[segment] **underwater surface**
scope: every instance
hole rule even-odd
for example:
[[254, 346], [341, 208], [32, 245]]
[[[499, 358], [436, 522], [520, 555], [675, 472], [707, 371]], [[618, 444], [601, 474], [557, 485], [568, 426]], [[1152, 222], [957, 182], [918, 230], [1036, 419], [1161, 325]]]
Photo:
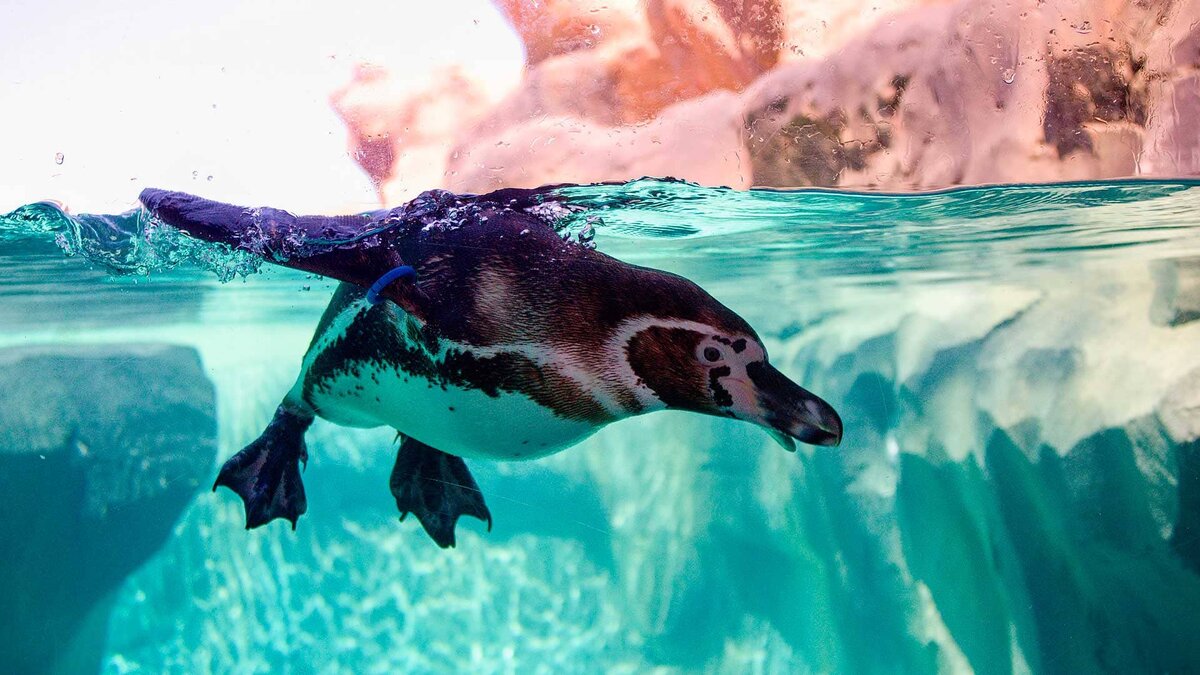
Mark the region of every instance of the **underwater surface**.
[[460, 521], [457, 549], [441, 550], [411, 520], [400, 524], [386, 480], [395, 454], [394, 430], [350, 430], [318, 420], [309, 436], [308, 511], [294, 532], [283, 520], [246, 532], [241, 503], [230, 491], [209, 492], [218, 464], [259, 435], [296, 370], [335, 283], [188, 239], [137, 210], [117, 216], [68, 215], [54, 204], [31, 204], [0, 218], [0, 510], [0, 596], [10, 599], [0, 618], [0, 672], [646, 672], [1186, 672], [1200, 664], [1193, 626], [1200, 598], [1200, 181], [1137, 181], [968, 188], [909, 195], [823, 191], [727, 190], [645, 178], [628, 184], [561, 187], [563, 232], [624, 260], [686, 275], [747, 319], [763, 337], [776, 367], [835, 406], [846, 425], [842, 446], [785, 453], [762, 431], [747, 424], [667, 411], [616, 423], [576, 447], [533, 463], [471, 463], [496, 521], [491, 533], [471, 518]]

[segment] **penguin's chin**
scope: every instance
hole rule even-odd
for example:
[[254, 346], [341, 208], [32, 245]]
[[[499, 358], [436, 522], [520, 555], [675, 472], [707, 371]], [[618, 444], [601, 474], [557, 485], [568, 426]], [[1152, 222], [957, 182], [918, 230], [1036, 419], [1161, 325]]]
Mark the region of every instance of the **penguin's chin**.
[[836, 433], [816, 428], [806, 428], [799, 431], [795, 434], [795, 438], [801, 442], [812, 445], [825, 446], [836, 446], [840, 444], [841, 437], [840, 432]]
[[784, 449], [790, 452], [796, 452], [796, 443], [794, 439], [782, 431], [768, 428], [766, 430], [770, 437]]
[[774, 428], [765, 428], [769, 436], [784, 449], [790, 452], [796, 452], [796, 441], [811, 445], [822, 446], [836, 446], [840, 444], [840, 435], [835, 434], [821, 429], [807, 428], [798, 431], [794, 436]]

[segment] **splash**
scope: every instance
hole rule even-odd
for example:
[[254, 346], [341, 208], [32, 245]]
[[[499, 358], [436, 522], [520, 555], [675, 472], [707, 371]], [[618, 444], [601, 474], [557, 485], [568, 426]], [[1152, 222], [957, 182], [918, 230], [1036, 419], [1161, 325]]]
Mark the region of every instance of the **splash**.
[[262, 265], [262, 259], [250, 253], [233, 249], [227, 245], [202, 242], [166, 225], [141, 208], [114, 215], [88, 214], [72, 215], [53, 202], [39, 202], [23, 206], [0, 217], [0, 243], [52, 240], [67, 256], [80, 257], [116, 276], [137, 275], [146, 276], [188, 265], [213, 272], [222, 283], [257, 273]]

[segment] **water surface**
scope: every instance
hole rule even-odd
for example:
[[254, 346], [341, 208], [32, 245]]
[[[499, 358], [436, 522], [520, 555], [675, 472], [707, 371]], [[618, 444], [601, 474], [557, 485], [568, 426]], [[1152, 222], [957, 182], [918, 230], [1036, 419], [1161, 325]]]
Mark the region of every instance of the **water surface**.
[[[642, 672], [656, 666], [686, 672], [1181, 671], [1200, 660], [1188, 631], [1200, 602], [1200, 519], [1200, 455], [1187, 435], [1188, 396], [1200, 389], [1200, 181], [1126, 181], [981, 187], [908, 195], [807, 190], [731, 190], [646, 178], [632, 183], [559, 187], [553, 195], [575, 208], [557, 226], [621, 259], [685, 274], [746, 317], [764, 337], [776, 366], [834, 404], [847, 424], [843, 446], [784, 454], [761, 432], [736, 422], [666, 412], [616, 424], [578, 447], [539, 462], [472, 466], [496, 518], [493, 533], [463, 521], [456, 551], [439, 551], [410, 522], [397, 524], [386, 482], [394, 451], [393, 433], [314, 425], [305, 479], [311, 508], [295, 534], [283, 526], [245, 532], [235, 497], [200, 490], [157, 555], [119, 587], [102, 642], [105, 672], [530, 672]], [[160, 342], [195, 347], [217, 392], [219, 462], [256, 437], [291, 380], [334, 283], [185, 238], [136, 209], [117, 215], [72, 214], [43, 202], [0, 216], [0, 346]]]

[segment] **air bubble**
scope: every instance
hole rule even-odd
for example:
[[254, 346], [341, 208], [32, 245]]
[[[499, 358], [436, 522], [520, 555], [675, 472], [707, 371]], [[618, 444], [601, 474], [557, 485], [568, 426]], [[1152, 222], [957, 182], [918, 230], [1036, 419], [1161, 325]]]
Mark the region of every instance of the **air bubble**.
[[65, 157], [64, 153], [60, 152], [55, 154], [54, 160], [56, 165], [63, 165], [64, 161], [65, 161]]
[[577, 241], [582, 245], [588, 248], [595, 248], [596, 244], [594, 242], [596, 231], [596, 226], [602, 225], [601, 219], [597, 216], [588, 215], [585, 220], [585, 223], [576, 236]]

